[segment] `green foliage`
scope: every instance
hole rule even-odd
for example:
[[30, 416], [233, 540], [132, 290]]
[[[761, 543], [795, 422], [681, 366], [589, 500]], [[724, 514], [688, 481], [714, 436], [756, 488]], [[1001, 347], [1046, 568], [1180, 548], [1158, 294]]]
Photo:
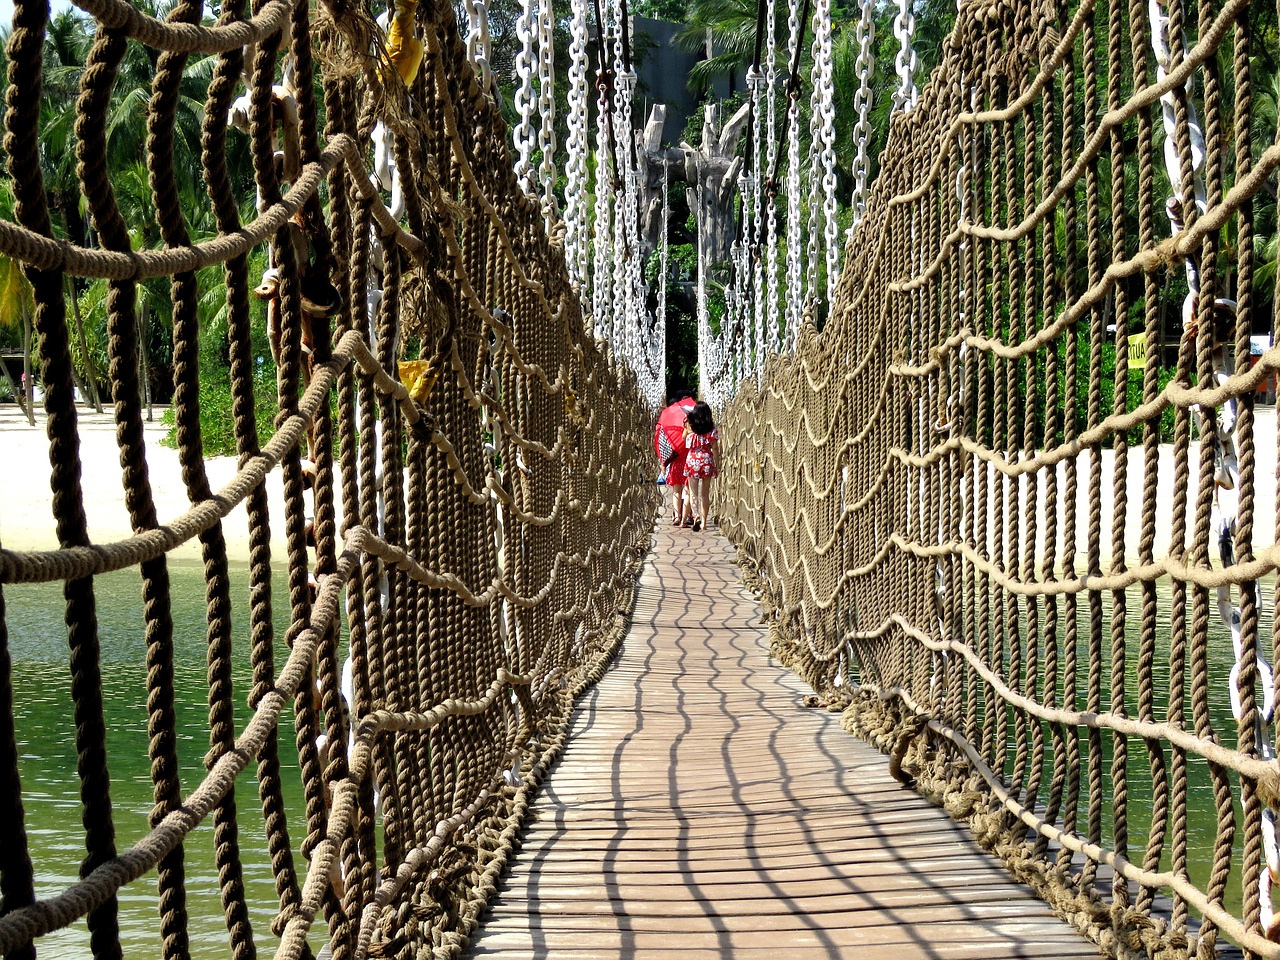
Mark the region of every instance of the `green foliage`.
[[[236, 454], [230, 373], [226, 368], [218, 366], [202, 367], [199, 383], [200, 423], [205, 456], [230, 456]], [[277, 410], [275, 368], [268, 360], [255, 365], [254, 379], [255, 399], [255, 416], [259, 438], [269, 438], [274, 430], [273, 422]], [[160, 443], [174, 449], [177, 445], [175, 412], [171, 406], [163, 414], [162, 422], [171, 429]]]

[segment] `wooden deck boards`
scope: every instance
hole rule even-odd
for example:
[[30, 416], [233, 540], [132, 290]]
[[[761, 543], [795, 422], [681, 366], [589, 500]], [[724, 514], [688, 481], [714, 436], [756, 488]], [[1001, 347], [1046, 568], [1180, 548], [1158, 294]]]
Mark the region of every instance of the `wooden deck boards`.
[[664, 525], [642, 579], [634, 623], [616, 666], [579, 705], [570, 742], [539, 800], [522, 851], [467, 955], [477, 958], [749, 958], [779, 957], [942, 958], [985, 960], [1098, 956], [1098, 951], [1018, 885], [947, 816], [889, 778], [886, 758], [841, 730], [838, 715], [804, 707], [805, 686], [770, 660], [757, 605], [741, 586], [729, 544], [713, 533], [672, 532]]

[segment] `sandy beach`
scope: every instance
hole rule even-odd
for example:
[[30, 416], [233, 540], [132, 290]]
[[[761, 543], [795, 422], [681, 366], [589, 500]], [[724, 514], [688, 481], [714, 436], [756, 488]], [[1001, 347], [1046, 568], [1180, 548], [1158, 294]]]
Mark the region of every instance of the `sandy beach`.
[[[0, 457], [8, 465], [0, 498], [0, 546], [12, 550], [53, 549], [58, 546], [53, 531], [47, 438], [42, 416], [32, 428], [14, 404], [0, 404]], [[97, 544], [121, 540], [133, 534], [122, 498], [121, 472], [112, 417], [82, 406], [79, 411], [85, 499], [91, 537]], [[1255, 434], [1257, 447], [1255, 546], [1269, 546], [1275, 542], [1277, 443], [1275, 406], [1258, 406]], [[159, 444], [169, 430], [161, 422], [161, 409], [157, 408], [154, 422], [144, 424], [149, 471], [161, 525], [173, 521], [190, 509], [176, 451]], [[1174, 470], [1172, 446], [1163, 444], [1160, 450], [1156, 557], [1167, 554], [1173, 528]], [[1128, 507], [1125, 518], [1126, 554], [1136, 560], [1141, 521], [1141, 497], [1144, 469], [1142, 448], [1134, 446], [1129, 453]], [[1102, 452], [1102, 554], [1108, 563], [1115, 504], [1113, 480], [1114, 454], [1108, 448]], [[1082, 558], [1087, 548], [1089, 504], [1089, 454], [1078, 455], [1077, 548]], [[248, 559], [248, 531], [246, 510], [238, 505], [222, 523], [231, 559]], [[278, 469], [267, 477], [273, 524], [273, 552], [283, 555], [281, 480]], [[216, 492], [236, 475], [232, 456], [206, 459], [210, 483]], [[1046, 483], [1037, 484], [1038, 550], [1044, 548]], [[1188, 512], [1188, 530], [1193, 523], [1198, 443], [1192, 443], [1190, 462], [1193, 487]], [[171, 554], [179, 558], [199, 558], [199, 544], [192, 541]], [[1024, 482], [1015, 502], [1024, 511], [1029, 510]], [[1066, 464], [1058, 464], [1060, 490], [1065, 492]], [[1059, 493], [1059, 524], [1065, 518], [1066, 498]]]
[[[0, 404], [0, 461], [8, 465], [0, 490], [0, 546], [10, 550], [57, 549], [52, 512], [51, 471], [43, 410], [39, 411], [33, 428], [14, 404]], [[78, 407], [83, 485], [90, 537], [96, 544], [124, 540], [133, 534], [123, 499], [122, 477], [114, 421], [108, 407], [99, 415], [90, 407]], [[144, 423], [148, 468], [159, 521], [163, 525], [183, 515], [191, 506], [182, 480], [177, 451], [160, 445], [169, 430], [161, 421], [163, 408], [156, 407], [154, 422]], [[240, 504], [222, 521], [230, 559], [247, 560], [249, 547], [247, 512]], [[278, 470], [267, 476], [267, 487], [271, 505], [273, 554], [284, 556], [282, 483]], [[211, 486], [216, 493], [236, 475], [235, 457], [214, 457], [205, 460]], [[200, 544], [193, 540], [169, 554], [175, 558], [200, 558]]]

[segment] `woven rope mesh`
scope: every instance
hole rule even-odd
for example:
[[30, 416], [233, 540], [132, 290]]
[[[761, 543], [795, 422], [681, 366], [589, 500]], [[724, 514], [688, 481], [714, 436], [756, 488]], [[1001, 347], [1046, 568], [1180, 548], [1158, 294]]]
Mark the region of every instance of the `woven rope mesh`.
[[[418, 8], [421, 68], [409, 72], [364, 7], [279, 0], [222, 3], [217, 25], [200, 26], [201, 4], [185, 0], [161, 23], [120, 0], [89, 0], [98, 25], [75, 112], [79, 180], [97, 243], [91, 250], [53, 239], [37, 148], [47, 7], [19, 2], [9, 43], [6, 142], [16, 221], [0, 224], [0, 251], [22, 265], [31, 284], [54, 489], [46, 551], [0, 553], [0, 584], [63, 581], [73, 709], [58, 737], [75, 743], [86, 845], [79, 881], [37, 900], [24, 805], [36, 802], [18, 776], [11, 662], [0, 598], [0, 955], [30, 958], [42, 934], [87, 918], [86, 954], [121, 957], [116, 901], [123, 894], [155, 897], [165, 957], [188, 956], [183, 843], [192, 830], [211, 831], [231, 955], [248, 958], [265, 943], [280, 957], [304, 957], [325, 943], [335, 957], [453, 955], [462, 947], [508, 856], [530, 795], [562, 743], [572, 699], [599, 674], [618, 640], [655, 507], [646, 454], [650, 422], [631, 375], [590, 337], [539, 207], [517, 189], [497, 108], [479, 87], [447, 2]], [[144, 601], [149, 759], [155, 799], [148, 834], [127, 849], [116, 846], [94, 577], [137, 567]], [[132, 538], [103, 544], [90, 541], [82, 495], [94, 465], [80, 462], [65, 297], [66, 276], [108, 278], [111, 391]], [[190, 512], [158, 517], [144, 457], [136, 284], [151, 277], [171, 278], [175, 429]], [[141, 43], [155, 60], [144, 158], [163, 244], [136, 250], [112, 187], [104, 119], [122, 57]], [[224, 300], [240, 473], [214, 493], [202, 457], [195, 270], [214, 266]], [[198, 541], [207, 584], [208, 730], [181, 747], [175, 722], [174, 631], [167, 551]], [[183, 67], [202, 56], [216, 57], [202, 116], [202, 196], [217, 217], [218, 235], [194, 244], [175, 190], [174, 130]], [[276, 431], [260, 437], [255, 422], [250, 297], [267, 299], [278, 369]], [[233, 618], [222, 516], [248, 513], [250, 606]], [[246, 200], [229, 182], [226, 158], [237, 108], [251, 149], [257, 211], [242, 223]], [[243, 876], [248, 867], [271, 871], [279, 901], [268, 930], [254, 929]], [[180, 752], [206, 750], [207, 777], [184, 792], [178, 774]], [[238, 841], [265, 829], [269, 863], [246, 865]], [[399, 171], [397, 206], [370, 172], [390, 155]], [[249, 252], [266, 247], [273, 273], [250, 277]], [[232, 686], [232, 658], [252, 662], [251, 688]], [[299, 767], [304, 798], [287, 797], [281, 771]], [[280, 736], [279, 718], [292, 712], [296, 742]], [[268, 499], [267, 476], [279, 475], [283, 500]], [[248, 699], [252, 714], [237, 724], [232, 702]]]
[[[773, 611], [776, 650], [847, 712], [848, 725], [893, 752], [903, 771], [940, 799], [1077, 924], [1117, 955], [1211, 956], [1221, 934], [1258, 956], [1280, 956], [1270, 883], [1280, 872], [1273, 825], [1277, 799], [1268, 661], [1276, 661], [1271, 612], [1276, 556], [1274, 487], [1274, 419], [1255, 415], [1255, 396], [1280, 364], [1277, 350], [1250, 357], [1251, 336], [1271, 333], [1273, 292], [1259, 278], [1255, 205], [1280, 160], [1273, 124], [1264, 143], [1250, 66], [1262, 43], [1251, 31], [1260, 6], [1241, 2], [1028, 2], [964, 3], [918, 107], [895, 119], [865, 219], [851, 235], [834, 305], [823, 330], [803, 329], [795, 354], [771, 360], [760, 387], [747, 380], [723, 415], [719, 514]], [[1233, 698], [1237, 717], [1214, 721], [1209, 705]], [[1188, 823], [1195, 794], [1207, 814]]]

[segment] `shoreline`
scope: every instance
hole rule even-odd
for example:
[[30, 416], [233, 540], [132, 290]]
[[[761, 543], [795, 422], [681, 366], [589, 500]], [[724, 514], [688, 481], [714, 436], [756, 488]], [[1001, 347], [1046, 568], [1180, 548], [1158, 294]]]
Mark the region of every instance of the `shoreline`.
[[[38, 414], [36, 427], [30, 426], [14, 403], [0, 404], [0, 455], [10, 466], [0, 497], [0, 547], [14, 551], [58, 549], [52, 514], [48, 441], [43, 419]], [[102, 545], [127, 539], [134, 534], [123, 500], [122, 477], [113, 416], [84, 405], [77, 407], [85, 507], [91, 540]], [[1255, 548], [1274, 544], [1276, 533], [1277, 441], [1276, 406], [1256, 407]], [[161, 406], [154, 421], [144, 425], [148, 470], [160, 525], [172, 522], [190, 509], [177, 452], [159, 443], [170, 429], [160, 422]], [[1155, 556], [1167, 556], [1172, 533], [1174, 482], [1172, 445], [1160, 445]], [[1136, 560], [1140, 532], [1143, 455], [1141, 448], [1130, 448], [1125, 542], [1127, 562]], [[249, 551], [248, 511], [241, 502], [222, 521], [229, 561], [247, 563]], [[1104, 570], [1110, 559], [1113, 501], [1113, 450], [1102, 450], [1101, 535]], [[273, 556], [285, 556], [283, 481], [277, 468], [266, 477], [271, 517]], [[1083, 452], [1076, 457], [1079, 486], [1077, 500], [1077, 556], [1082, 559], [1087, 548], [1089, 453]], [[204, 459], [209, 482], [216, 494], [236, 475], [236, 457], [224, 456]], [[1045, 482], [1037, 483], [1037, 555], [1043, 551], [1047, 522]], [[201, 560], [200, 541], [196, 538], [168, 553], [174, 559]], [[1190, 449], [1191, 479], [1188, 530], [1193, 522], [1198, 444]], [[1028, 511], [1026, 479], [1010, 486], [1009, 497]], [[1058, 463], [1060, 521], [1065, 514], [1065, 461]], [[988, 518], [988, 534], [994, 538], [995, 502]], [[998, 477], [993, 465], [988, 474], [993, 482]], [[1059, 564], [1064, 545], [1058, 544]]]
[[[45, 421], [38, 411], [36, 425], [30, 426], [15, 403], [0, 404], [0, 458], [10, 466], [0, 497], [0, 547], [12, 551], [55, 550], [58, 546], [52, 512], [51, 470]], [[96, 545], [123, 541], [134, 534], [123, 499], [122, 476], [113, 415], [106, 406], [100, 415], [89, 405], [78, 405], [79, 445], [84, 502], [90, 538]], [[148, 473], [160, 525], [171, 523], [192, 508], [183, 480], [177, 451], [160, 445], [170, 428], [160, 422], [164, 407], [156, 407], [154, 422], [143, 422]], [[247, 511], [242, 502], [221, 521], [230, 563], [247, 562], [250, 551]], [[272, 555], [283, 556], [283, 489], [278, 469], [266, 477], [272, 523]], [[209, 482], [215, 494], [236, 476], [236, 457], [223, 456], [204, 459]], [[194, 539], [167, 553], [173, 560], [201, 560], [200, 540]]]

